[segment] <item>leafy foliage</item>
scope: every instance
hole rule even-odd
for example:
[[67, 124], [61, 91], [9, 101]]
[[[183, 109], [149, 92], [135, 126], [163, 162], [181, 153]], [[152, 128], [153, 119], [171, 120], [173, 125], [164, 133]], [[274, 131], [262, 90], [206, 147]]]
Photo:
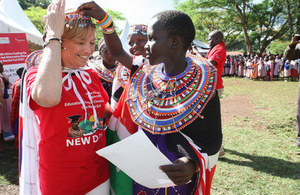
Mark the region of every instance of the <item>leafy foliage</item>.
[[51, 2], [50, 0], [18, 0], [19, 3], [23, 10], [25, 10], [29, 8], [30, 7], [40, 7], [44, 9], [46, 9]]
[[40, 7], [30, 7], [26, 10], [24, 10], [25, 13], [31, 21], [39, 31], [43, 34], [44, 32], [44, 15], [46, 15], [47, 11], [47, 10]]
[[286, 50], [287, 45], [289, 45], [290, 41], [286, 41], [276, 40], [274, 41], [268, 45], [267, 49], [270, 53], [275, 54], [280, 54], [284, 53], [285, 48]]
[[[41, 7], [36, 7], [32, 6], [25, 10], [24, 11], [25, 13], [31, 21], [42, 34], [44, 33], [44, 17], [47, 13], [47, 9], [45, 9]], [[111, 10], [108, 9], [107, 12], [109, 12], [109, 13], [113, 19], [113, 21], [122, 20], [120, 21], [125, 20], [125, 19], [120, 12], [118, 12]], [[97, 39], [96, 44], [96, 51], [97, 49], [97, 44], [99, 40], [103, 37], [99, 27], [97, 25], [96, 34]], [[116, 26], [116, 31], [119, 35], [121, 33], [121, 29], [120, 29], [117, 27]]]
[[257, 52], [264, 52], [270, 43], [276, 40], [286, 39], [287, 35], [290, 40], [290, 35], [299, 29], [299, 7], [300, 5], [299, 0], [263, 0], [258, 2], [253, 0], [216, 0], [212, 1], [208, 0], [173, 0], [176, 8], [185, 12], [191, 16], [195, 25], [197, 33], [196, 39], [206, 40], [209, 33], [214, 30], [219, 30], [223, 32], [225, 36], [226, 47], [230, 50], [235, 49], [241, 42], [243, 40], [244, 47], [248, 53]]
[[[126, 19], [122, 16], [122, 13], [108, 9], [106, 11], [110, 14], [114, 22], [115, 21], [120, 20], [122, 21]], [[102, 32], [101, 32], [99, 27], [97, 25], [96, 34], [97, 39], [96, 44], [96, 46], [95, 50], [98, 50], [98, 43], [101, 38], [103, 38]], [[118, 35], [120, 35], [120, 34], [122, 30], [123, 29], [119, 29], [116, 25], [115, 28], [115, 29]]]

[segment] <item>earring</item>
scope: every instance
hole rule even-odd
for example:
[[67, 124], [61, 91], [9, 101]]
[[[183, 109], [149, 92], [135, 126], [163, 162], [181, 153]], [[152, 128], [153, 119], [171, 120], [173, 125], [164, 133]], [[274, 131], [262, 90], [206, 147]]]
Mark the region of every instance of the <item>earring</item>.
[[66, 47], [62, 47], [61, 49], [66, 50], [67, 48]]

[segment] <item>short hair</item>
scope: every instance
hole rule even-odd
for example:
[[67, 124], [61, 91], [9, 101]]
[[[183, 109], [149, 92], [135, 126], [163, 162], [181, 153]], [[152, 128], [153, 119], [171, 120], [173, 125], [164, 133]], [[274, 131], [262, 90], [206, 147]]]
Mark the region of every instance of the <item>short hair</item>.
[[24, 67], [20, 67], [22, 68], [18, 68], [16, 71], [17, 75], [21, 78], [24, 70]]
[[67, 25], [69, 26], [65, 25], [64, 30], [62, 37], [62, 40], [65, 39], [81, 38], [85, 36], [87, 33], [89, 28], [96, 29], [96, 28], [95, 24], [91, 21], [86, 22], [86, 24], [85, 25], [81, 25], [82, 21], [78, 19], [74, 19], [70, 21], [68, 21]]
[[185, 13], [180, 11], [174, 10], [166, 10], [168, 11], [163, 11], [158, 13], [153, 16], [153, 18], [157, 18], [157, 19], [165, 30], [169, 33], [170, 36], [178, 36], [183, 40], [184, 44], [184, 49], [187, 50], [194, 39], [195, 37], [195, 28], [193, 23], [190, 17]]
[[222, 41], [224, 37], [224, 36], [222, 32], [217, 30], [213, 31], [209, 34], [216, 36], [215, 37], [222, 39], [220, 40]]

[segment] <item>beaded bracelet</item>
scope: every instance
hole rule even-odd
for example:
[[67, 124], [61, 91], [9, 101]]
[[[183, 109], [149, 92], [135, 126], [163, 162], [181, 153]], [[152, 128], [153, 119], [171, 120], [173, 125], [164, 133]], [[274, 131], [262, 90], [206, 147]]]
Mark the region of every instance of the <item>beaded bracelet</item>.
[[114, 24], [112, 27], [106, 28], [100, 28], [100, 31], [105, 34], [111, 34], [115, 31], [114, 26]]
[[110, 26], [113, 21], [112, 20], [111, 16], [106, 12], [106, 14], [104, 18], [100, 21], [97, 20], [96, 23], [97, 24], [103, 29], [104, 29]]
[[102, 23], [107, 19], [108, 15], [107, 11], [105, 15], [105, 16], [101, 21], [97, 20], [96, 21], [97, 24], [101, 24]]

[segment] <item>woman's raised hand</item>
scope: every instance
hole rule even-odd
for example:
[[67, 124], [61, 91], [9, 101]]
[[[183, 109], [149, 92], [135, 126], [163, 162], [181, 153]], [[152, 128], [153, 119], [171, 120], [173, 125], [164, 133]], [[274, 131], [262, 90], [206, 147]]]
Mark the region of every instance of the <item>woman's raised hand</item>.
[[44, 18], [45, 22], [45, 30], [47, 34], [47, 38], [53, 38], [53, 37], [61, 39], [64, 30], [65, 20], [65, 0], [58, 0], [57, 2], [53, 2], [48, 6], [47, 10], [47, 14]]

